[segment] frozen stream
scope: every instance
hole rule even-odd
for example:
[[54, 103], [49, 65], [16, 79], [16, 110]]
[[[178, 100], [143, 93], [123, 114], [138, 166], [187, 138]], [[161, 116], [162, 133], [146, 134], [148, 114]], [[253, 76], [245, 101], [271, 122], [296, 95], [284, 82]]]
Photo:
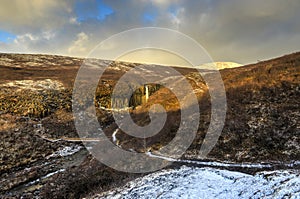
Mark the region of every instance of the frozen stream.
[[[295, 161], [292, 163], [261, 163], [263, 164], [253, 163], [244, 164], [209, 161], [187, 160], [178, 160], [149, 152], [148, 151], [147, 155], [151, 157], [158, 158], [173, 162], [178, 163], [178, 167], [162, 170], [136, 179], [119, 188], [115, 188], [109, 191], [95, 195], [91, 198], [107, 198], [112, 199], [129, 198], [127, 199], [136, 198], [173, 198], [228, 198], [232, 199], [237, 198], [281, 198], [285, 198], [300, 199], [300, 169], [299, 171], [300, 161]], [[114, 136], [114, 142], [117, 140]]]

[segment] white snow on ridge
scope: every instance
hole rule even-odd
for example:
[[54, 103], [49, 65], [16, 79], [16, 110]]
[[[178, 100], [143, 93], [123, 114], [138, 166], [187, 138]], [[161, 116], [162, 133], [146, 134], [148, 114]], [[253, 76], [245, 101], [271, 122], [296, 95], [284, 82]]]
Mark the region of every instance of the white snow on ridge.
[[18, 90], [23, 90], [23, 89], [35, 91], [48, 90], [52, 90], [52, 89], [56, 90], [60, 90], [64, 89], [64, 87], [62, 83], [56, 80], [46, 79], [44, 80], [36, 80], [38, 81], [30, 80], [17, 80], [2, 84], [0, 86], [6, 88], [14, 88]]
[[269, 172], [260, 172], [253, 176], [248, 174], [211, 168], [195, 168], [183, 166], [181, 168], [176, 170], [170, 169], [156, 172], [130, 182], [124, 186], [95, 196], [93, 198], [168, 198], [294, 198], [292, 199], [300, 198], [300, 176], [299, 171], [291, 170], [282, 170]]
[[219, 70], [227, 68], [233, 68], [242, 66], [243, 65], [238, 63], [232, 62], [212, 62], [214, 63], [209, 63], [203, 64], [199, 66], [198, 67], [198, 68], [203, 69], [213, 69], [211, 70], [217, 69]]

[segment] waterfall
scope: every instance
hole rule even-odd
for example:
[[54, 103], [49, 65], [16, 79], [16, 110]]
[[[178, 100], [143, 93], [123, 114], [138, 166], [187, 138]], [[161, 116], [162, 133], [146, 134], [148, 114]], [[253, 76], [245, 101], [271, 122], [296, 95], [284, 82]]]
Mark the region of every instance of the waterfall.
[[149, 96], [149, 90], [148, 85], [145, 85], [145, 93], [146, 97], [145, 95], [145, 100], [147, 103]]

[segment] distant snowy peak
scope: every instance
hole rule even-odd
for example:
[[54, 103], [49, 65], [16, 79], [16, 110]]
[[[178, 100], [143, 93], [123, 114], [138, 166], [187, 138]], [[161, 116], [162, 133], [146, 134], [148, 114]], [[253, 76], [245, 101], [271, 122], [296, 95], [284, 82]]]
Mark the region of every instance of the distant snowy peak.
[[215, 62], [216, 65], [218, 69], [233, 68], [242, 66], [242, 64], [231, 62]]
[[204, 64], [200, 66], [199, 67], [199, 68], [210, 69], [215, 69], [217, 68], [219, 70], [227, 68], [233, 68], [242, 66], [243, 65], [238, 63], [232, 62], [212, 62], [214, 63], [210, 63]]

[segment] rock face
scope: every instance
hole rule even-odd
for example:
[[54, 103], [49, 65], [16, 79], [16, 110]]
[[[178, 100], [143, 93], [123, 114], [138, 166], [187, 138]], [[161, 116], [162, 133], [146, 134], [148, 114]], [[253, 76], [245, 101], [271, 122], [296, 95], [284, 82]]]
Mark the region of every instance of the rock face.
[[135, 91], [130, 100], [130, 106], [136, 107], [143, 104], [147, 103], [148, 100], [150, 96], [161, 88], [161, 86], [159, 85], [152, 84], [147, 84]]
[[[14, 197], [76, 198], [84, 196], [89, 191], [98, 190], [104, 191], [113, 186], [119, 185], [138, 176], [115, 171], [99, 163], [86, 151], [78, 140], [78, 136], [74, 124], [72, 112], [72, 92], [74, 80], [83, 60], [78, 58], [46, 55], [32, 55], [0, 54], [0, 176], [0, 197]], [[242, 67], [220, 70], [226, 90], [228, 107], [225, 125], [218, 142], [207, 158], [230, 162], [272, 162], [289, 164], [300, 159], [300, 122], [299, 118], [300, 80], [300, 52], [286, 56]], [[156, 85], [145, 85], [136, 90], [129, 101], [120, 96], [112, 102], [110, 98], [118, 79], [128, 71], [138, 65], [134, 63], [113, 62], [105, 72], [100, 80], [96, 91], [86, 91], [93, 94], [98, 120], [107, 137], [116, 143], [125, 150], [135, 150], [143, 153], [148, 150], [155, 151], [168, 144], [175, 137], [180, 121], [180, 109], [176, 97], [166, 88]], [[128, 135], [120, 130], [115, 134], [117, 128], [110, 108], [112, 103], [121, 108], [127, 105], [137, 108], [133, 110], [129, 110], [133, 120], [140, 126], [145, 126], [151, 122], [148, 112], [149, 107], [157, 102], [163, 105], [168, 112], [167, 121], [162, 131], [152, 137], [145, 139], [139, 139]], [[177, 71], [184, 75], [192, 86], [199, 101], [200, 115], [200, 125], [196, 138], [182, 159], [198, 159], [198, 153], [210, 121], [210, 98], [207, 87], [202, 77], [193, 69], [175, 67]], [[81, 96], [83, 99], [89, 97], [87, 93]], [[179, 83], [175, 82], [176, 86], [180, 87]], [[99, 63], [106, 64], [105, 60]]]
[[160, 89], [161, 86], [159, 85], [155, 85], [148, 84], [141, 87], [134, 91], [129, 91], [133, 93], [130, 99], [129, 100], [124, 96], [117, 96], [113, 99], [111, 101], [111, 106], [109, 107], [113, 107], [119, 109], [130, 108], [128, 107], [134, 108], [138, 106], [146, 103], [151, 95]]

